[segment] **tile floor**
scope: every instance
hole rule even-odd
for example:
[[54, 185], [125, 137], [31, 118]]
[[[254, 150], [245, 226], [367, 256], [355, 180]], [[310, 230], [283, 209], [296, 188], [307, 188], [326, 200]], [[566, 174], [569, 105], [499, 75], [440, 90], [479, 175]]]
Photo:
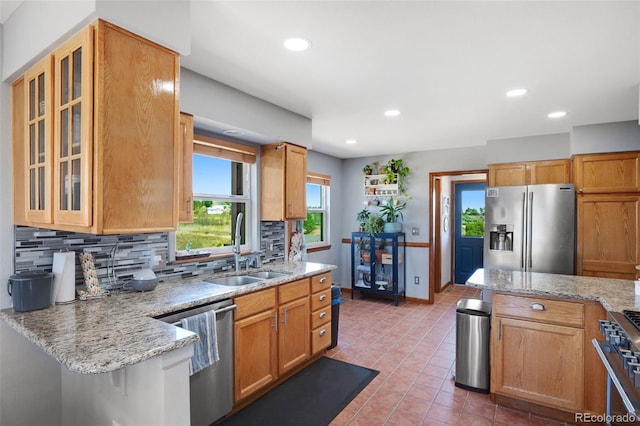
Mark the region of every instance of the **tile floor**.
[[437, 295], [434, 304], [430, 305], [401, 301], [398, 308], [390, 301], [369, 297], [362, 299], [357, 292], [352, 301], [350, 293], [343, 293], [340, 309], [338, 346], [328, 351], [327, 356], [378, 370], [380, 374], [334, 419], [330, 426], [421, 425], [561, 425], [564, 423], [539, 417], [531, 414], [502, 407], [492, 403], [487, 395], [463, 390], [454, 386], [451, 369], [455, 367], [455, 307], [458, 300], [464, 297], [479, 297], [479, 290], [468, 287], [456, 285]]

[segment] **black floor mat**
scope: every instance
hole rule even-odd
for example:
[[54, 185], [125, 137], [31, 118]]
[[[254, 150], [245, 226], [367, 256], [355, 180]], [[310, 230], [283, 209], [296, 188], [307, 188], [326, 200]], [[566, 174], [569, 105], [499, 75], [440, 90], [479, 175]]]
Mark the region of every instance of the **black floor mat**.
[[262, 397], [234, 415], [216, 424], [227, 426], [249, 426], [253, 425], [268, 426], [327, 426], [349, 403], [379, 372], [371, 369], [328, 358], [323, 357], [278, 386]]

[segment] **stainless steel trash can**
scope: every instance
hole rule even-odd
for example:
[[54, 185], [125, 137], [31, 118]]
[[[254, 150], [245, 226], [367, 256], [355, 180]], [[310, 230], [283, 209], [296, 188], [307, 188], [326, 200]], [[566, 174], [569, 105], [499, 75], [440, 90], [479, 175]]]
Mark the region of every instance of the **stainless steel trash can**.
[[489, 393], [490, 381], [490, 360], [489, 356], [490, 336], [491, 303], [478, 299], [460, 299], [457, 304], [456, 315], [456, 361], [455, 386], [476, 392]]

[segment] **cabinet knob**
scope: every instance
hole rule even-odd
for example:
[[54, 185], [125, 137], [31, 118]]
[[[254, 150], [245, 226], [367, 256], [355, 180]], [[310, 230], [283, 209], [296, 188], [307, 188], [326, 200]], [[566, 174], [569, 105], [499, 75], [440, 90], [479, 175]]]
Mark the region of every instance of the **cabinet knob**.
[[545, 304], [537, 303], [532, 303], [531, 302], [530, 307], [532, 310], [545, 311], [546, 309], [544, 305]]
[[326, 294], [322, 294], [321, 296], [320, 294], [319, 300], [322, 301], [326, 300], [327, 296]]
[[320, 278], [319, 282], [321, 283], [325, 283], [326, 281], [326, 277], [321, 277], [323, 278]]
[[320, 330], [319, 334], [320, 336], [324, 336], [326, 333], [326, 329], [321, 329], [323, 330]]
[[319, 314], [319, 318], [322, 319], [326, 317], [326, 312], [324, 311]]

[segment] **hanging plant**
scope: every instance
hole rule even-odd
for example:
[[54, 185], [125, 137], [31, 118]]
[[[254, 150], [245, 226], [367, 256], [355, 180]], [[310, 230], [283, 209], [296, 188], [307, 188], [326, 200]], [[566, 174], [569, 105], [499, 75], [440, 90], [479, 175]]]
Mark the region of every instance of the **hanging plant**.
[[400, 194], [406, 195], [405, 183], [405, 179], [410, 173], [409, 167], [405, 166], [402, 159], [390, 159], [384, 167], [385, 183], [389, 184], [396, 183], [398, 184], [398, 189]]

